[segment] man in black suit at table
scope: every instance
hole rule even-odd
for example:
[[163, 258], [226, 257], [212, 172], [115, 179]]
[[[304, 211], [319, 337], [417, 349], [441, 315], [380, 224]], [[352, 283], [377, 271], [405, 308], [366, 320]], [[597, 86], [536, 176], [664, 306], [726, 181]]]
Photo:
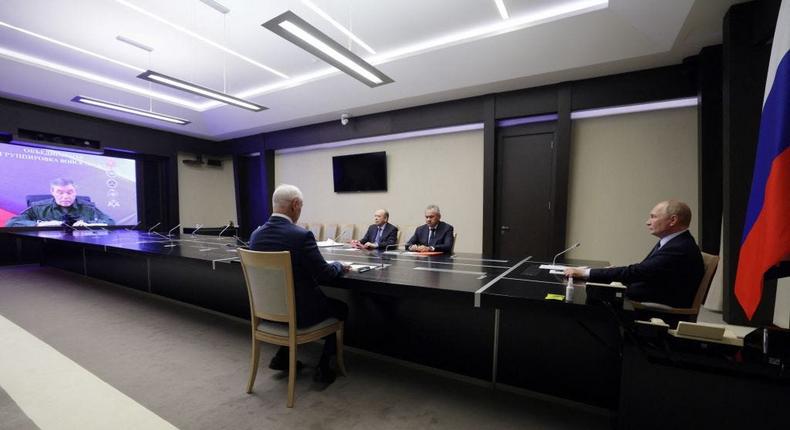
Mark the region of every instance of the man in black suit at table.
[[397, 238], [398, 228], [388, 222], [389, 216], [389, 212], [384, 209], [379, 209], [374, 212], [374, 224], [370, 225], [365, 235], [359, 241], [355, 240], [351, 241], [352, 245], [358, 248], [373, 249], [382, 249], [386, 250], [387, 246], [394, 245], [397, 243]]
[[452, 252], [454, 241], [454, 231], [453, 226], [441, 221], [441, 213], [439, 207], [435, 205], [429, 205], [425, 211], [425, 224], [417, 228], [414, 234], [405, 245], [406, 250], [420, 252], [435, 251], [447, 253]]
[[665, 304], [669, 306], [686, 308], [691, 306], [704, 273], [704, 266], [700, 250], [688, 229], [691, 221], [691, 210], [685, 203], [673, 200], [657, 203], [652, 210], [646, 223], [651, 234], [661, 239], [642, 262], [627, 266], [593, 269], [565, 268], [565, 275], [577, 278], [585, 278], [593, 282], [609, 283], [617, 281], [627, 285], [626, 295], [633, 300]]
[[[295, 224], [298, 220], [303, 206], [302, 192], [296, 186], [283, 184], [277, 187], [273, 194], [272, 201], [273, 212], [268, 221], [253, 232], [250, 239], [250, 249], [258, 251], [290, 251], [294, 283], [297, 326], [303, 328], [316, 324], [329, 317], [345, 320], [348, 313], [348, 306], [341, 301], [326, 297], [319, 287], [318, 282], [328, 281], [341, 275], [349, 268], [338, 262], [330, 264], [325, 261], [318, 248], [313, 233]], [[325, 338], [323, 353], [313, 379], [319, 382], [330, 383], [334, 382], [336, 375], [329, 362], [336, 354], [336, 335], [333, 333]], [[288, 370], [288, 347], [281, 346], [276, 355], [272, 358], [269, 367], [275, 370]], [[297, 363], [297, 367], [301, 368], [301, 363]]]

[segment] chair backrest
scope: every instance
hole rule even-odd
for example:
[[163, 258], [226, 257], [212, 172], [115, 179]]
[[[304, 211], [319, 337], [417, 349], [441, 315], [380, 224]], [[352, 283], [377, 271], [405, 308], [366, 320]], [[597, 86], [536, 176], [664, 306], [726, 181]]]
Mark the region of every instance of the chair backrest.
[[309, 230], [313, 233], [316, 241], [322, 240], [321, 234], [323, 229], [323, 225], [318, 223], [310, 223], [308, 229]]
[[401, 245], [403, 244], [411, 238], [415, 231], [416, 227], [412, 225], [403, 225], [398, 227], [401, 234], [398, 239], [398, 244]]
[[453, 233], [453, 243], [451, 248], [450, 253], [453, 253], [454, 251], [455, 246], [457, 242], [458, 233], [455, 230]]
[[338, 224], [327, 224], [325, 228], [325, 235], [327, 240], [331, 239], [335, 240], [339, 235], [339, 228]]
[[[54, 197], [50, 194], [41, 194], [39, 195], [26, 195], [26, 203], [28, 208], [34, 203], [40, 201], [52, 199]], [[78, 195], [75, 200], [82, 202], [91, 202], [90, 196]]]
[[338, 242], [347, 242], [351, 241], [354, 237], [354, 224], [346, 224], [340, 227], [340, 233], [337, 239]]
[[248, 249], [238, 248], [249, 296], [251, 316], [273, 321], [290, 322], [295, 322], [295, 308], [293, 278], [290, 251], [272, 252], [253, 251]]
[[701, 305], [704, 301], [711, 284], [717, 268], [719, 260], [719, 256], [702, 252], [703, 263], [704, 267], [704, 274], [693, 302], [692, 307], [695, 311], [699, 311]]

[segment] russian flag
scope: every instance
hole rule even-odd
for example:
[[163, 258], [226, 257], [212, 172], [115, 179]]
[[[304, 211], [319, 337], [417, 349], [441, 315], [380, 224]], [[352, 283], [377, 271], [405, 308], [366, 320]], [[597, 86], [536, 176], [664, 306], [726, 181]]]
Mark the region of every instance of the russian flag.
[[747, 317], [751, 319], [761, 299], [765, 272], [781, 261], [790, 258], [790, 148], [790, 41], [790, 1], [782, 1], [773, 41], [760, 126], [755, 165], [739, 257], [735, 286], [735, 294]]

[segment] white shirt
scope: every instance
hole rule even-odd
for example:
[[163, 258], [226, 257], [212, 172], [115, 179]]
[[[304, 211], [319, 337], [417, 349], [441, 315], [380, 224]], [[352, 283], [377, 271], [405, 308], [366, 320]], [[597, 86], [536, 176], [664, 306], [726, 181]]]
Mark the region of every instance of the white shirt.
[[284, 218], [293, 224], [293, 220], [288, 216], [284, 214], [273, 212], [271, 216], [274, 216]]

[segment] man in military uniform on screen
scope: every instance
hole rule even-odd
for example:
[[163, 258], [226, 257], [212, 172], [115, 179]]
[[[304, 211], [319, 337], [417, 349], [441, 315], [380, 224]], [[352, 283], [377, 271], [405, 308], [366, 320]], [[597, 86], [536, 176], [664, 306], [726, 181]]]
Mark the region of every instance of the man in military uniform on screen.
[[50, 182], [50, 192], [53, 198], [30, 203], [32, 205], [17, 216], [10, 218], [5, 227], [54, 226], [60, 226], [65, 223], [76, 227], [90, 225], [114, 225], [115, 221], [97, 208], [94, 203], [78, 198], [76, 188], [72, 180], [59, 178]]

